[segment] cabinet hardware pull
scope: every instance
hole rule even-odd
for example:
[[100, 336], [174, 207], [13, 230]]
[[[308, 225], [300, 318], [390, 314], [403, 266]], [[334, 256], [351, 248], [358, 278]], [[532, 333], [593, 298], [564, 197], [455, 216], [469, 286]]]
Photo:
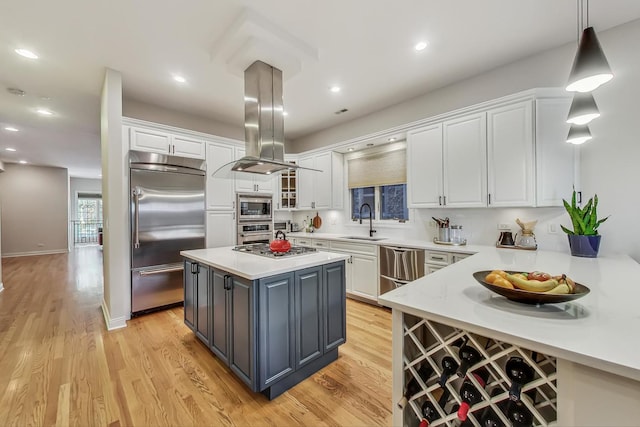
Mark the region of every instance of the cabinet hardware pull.
[[442, 196], [439, 196], [439, 205], [442, 206]]
[[488, 203], [490, 206], [491, 202], [491, 195], [489, 192], [488, 197]]
[[578, 196], [578, 203], [581, 204], [582, 202], [582, 192], [580, 191], [577, 192]]
[[437, 260], [445, 261], [444, 260], [444, 259], [445, 258], [441, 257], [432, 256], [432, 259]]
[[175, 267], [156, 269], [154, 270], [140, 271], [140, 275], [143, 276], [147, 276], [157, 274], [169, 273], [172, 272], [183, 271], [183, 266], [178, 266], [180, 267]]
[[446, 196], [443, 196], [443, 203], [446, 207], [447, 202], [446, 204]]
[[138, 186], [131, 192], [133, 193], [134, 205], [134, 248], [136, 249], [140, 247], [139, 232], [139, 198], [142, 192]]

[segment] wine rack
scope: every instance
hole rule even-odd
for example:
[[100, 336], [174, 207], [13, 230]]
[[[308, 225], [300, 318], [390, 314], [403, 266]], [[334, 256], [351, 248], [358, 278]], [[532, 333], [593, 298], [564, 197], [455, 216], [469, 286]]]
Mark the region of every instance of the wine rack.
[[[433, 393], [440, 388], [439, 379], [442, 374], [441, 359], [445, 356], [450, 356], [460, 363], [458, 348], [451, 346], [463, 340], [478, 351], [482, 356], [482, 360], [468, 368], [466, 377], [481, 392], [482, 400], [471, 406], [467, 420], [462, 424], [480, 427], [481, 416], [489, 405], [503, 424], [507, 426], [512, 425], [507, 414], [511, 381], [505, 371], [505, 364], [511, 357], [518, 356], [534, 369], [534, 379], [523, 386], [521, 392], [521, 401], [533, 417], [533, 426], [547, 426], [557, 420], [557, 389], [556, 358], [502, 341], [486, 337], [446, 325], [407, 314], [403, 314], [403, 369], [404, 375], [403, 390], [410, 378], [415, 378], [421, 389], [412, 395], [404, 409], [403, 418], [405, 426], [417, 426], [422, 418], [421, 405], [427, 399], [436, 403]], [[447, 379], [445, 386], [451, 395], [443, 408], [435, 404], [439, 417], [428, 424], [431, 426], [456, 426], [460, 425], [456, 412], [451, 407], [462, 402], [459, 393], [460, 386], [465, 378], [459, 378], [455, 373]], [[483, 367], [490, 375], [485, 387], [480, 386], [476, 378], [470, 373]], [[431, 377], [426, 379], [420, 377], [417, 372], [422, 363], [428, 363], [433, 370]]]

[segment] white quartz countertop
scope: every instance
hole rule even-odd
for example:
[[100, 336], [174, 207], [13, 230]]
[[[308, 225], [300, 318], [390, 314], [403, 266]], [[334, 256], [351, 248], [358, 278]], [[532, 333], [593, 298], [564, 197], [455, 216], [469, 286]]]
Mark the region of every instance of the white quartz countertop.
[[[628, 256], [599, 257], [594, 259], [573, 257], [568, 254], [555, 252], [489, 248], [485, 247], [476, 254], [450, 266], [380, 296], [378, 301], [386, 306], [483, 335], [500, 339], [554, 356], [634, 379], [640, 381], [640, 265]], [[564, 273], [576, 281], [590, 288], [591, 292], [586, 296], [568, 303], [537, 306], [513, 302], [484, 288], [472, 276], [473, 272], [494, 269], [527, 271], [540, 270], [554, 275]]]
[[[303, 232], [292, 232], [286, 234], [287, 238], [295, 238], [318, 239], [339, 241], [346, 242], [371, 244], [381, 246], [393, 246], [443, 251], [460, 253], [473, 254], [485, 249], [490, 248], [490, 246], [474, 245], [464, 245], [460, 246], [437, 244], [431, 241], [407, 239], [389, 238], [382, 236], [374, 236], [374, 238], [381, 238], [381, 240], [366, 240], [367, 235], [351, 234], [341, 234], [318, 232], [311, 233]], [[348, 236], [360, 236], [364, 239], [349, 239]]]
[[347, 259], [349, 255], [319, 251], [306, 254], [276, 258], [270, 258], [252, 254], [235, 251], [231, 247], [226, 247], [181, 251], [182, 256], [248, 279], [253, 280], [310, 267], [327, 264], [333, 262]]

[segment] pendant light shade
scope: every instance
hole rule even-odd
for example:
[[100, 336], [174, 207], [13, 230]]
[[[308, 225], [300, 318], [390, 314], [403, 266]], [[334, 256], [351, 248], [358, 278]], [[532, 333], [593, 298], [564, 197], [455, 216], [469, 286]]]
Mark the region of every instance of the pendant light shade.
[[571, 124], [582, 125], [589, 123], [592, 120], [600, 116], [599, 110], [592, 94], [588, 92], [584, 93], [577, 92], [574, 96], [566, 122]]
[[566, 89], [568, 91], [589, 92], [612, 79], [613, 75], [607, 60], [603, 52], [593, 27], [588, 27], [584, 29], [573, 64]]
[[582, 144], [588, 140], [592, 139], [591, 133], [587, 125], [572, 125], [569, 131], [567, 139], [567, 143], [569, 143], [577, 145]]

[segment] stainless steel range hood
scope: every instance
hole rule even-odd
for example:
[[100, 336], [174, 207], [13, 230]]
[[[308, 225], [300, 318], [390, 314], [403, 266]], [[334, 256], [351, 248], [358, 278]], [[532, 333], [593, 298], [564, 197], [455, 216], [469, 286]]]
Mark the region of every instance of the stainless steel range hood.
[[215, 177], [227, 175], [231, 172], [241, 172], [261, 174], [271, 174], [290, 169], [300, 169], [298, 166], [284, 161], [284, 114], [282, 91], [282, 71], [261, 61], [256, 61], [245, 70], [245, 143], [246, 151], [245, 156], [233, 162], [224, 165], [214, 172]]

